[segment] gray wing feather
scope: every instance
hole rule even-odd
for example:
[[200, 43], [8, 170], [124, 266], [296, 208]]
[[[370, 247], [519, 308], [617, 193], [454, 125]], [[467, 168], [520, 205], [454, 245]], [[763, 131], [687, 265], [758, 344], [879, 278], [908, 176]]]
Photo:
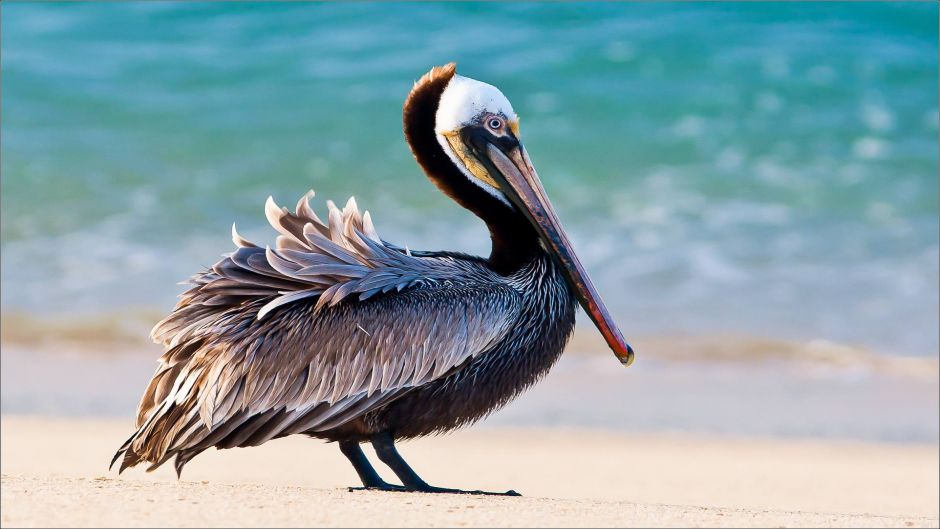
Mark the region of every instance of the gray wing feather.
[[329, 224], [324, 224], [308, 205], [311, 192], [302, 197], [293, 213], [279, 206], [269, 197], [265, 205], [265, 214], [271, 225], [280, 233], [275, 248], [262, 248], [240, 236], [233, 224], [231, 237], [237, 248], [212, 267], [190, 280], [193, 287], [184, 294], [173, 313], [155, 326], [152, 336], [155, 341], [171, 346], [190, 338], [190, 324], [220, 311], [214, 308], [238, 305], [247, 299], [270, 298], [255, 314], [262, 320], [275, 309], [306, 298], [318, 297], [318, 308], [336, 304], [354, 294], [365, 300], [376, 293], [402, 289], [422, 281], [448, 280], [454, 275], [454, 267], [440, 266], [445, 259], [430, 259], [414, 257], [394, 246], [384, 243], [378, 236], [369, 213], [360, 214], [355, 200], [351, 197], [342, 211], [329, 201]]
[[329, 225], [324, 225], [311, 210], [305, 195], [292, 214], [268, 201], [265, 213], [280, 235], [278, 248], [262, 248], [238, 236], [233, 226], [233, 240], [239, 248], [203, 274], [197, 275], [172, 314], [156, 326], [152, 336], [168, 348], [138, 411], [138, 432], [121, 448], [122, 468], [147, 460], [154, 468], [177, 453], [177, 468], [209, 446], [228, 447], [258, 444], [283, 435], [336, 428], [394, 400], [409, 391], [443, 377], [488, 349], [505, 334], [518, 313], [521, 301], [515, 289], [479, 263], [447, 257], [417, 257], [381, 241], [368, 214], [360, 216], [353, 199], [341, 211], [330, 203]]

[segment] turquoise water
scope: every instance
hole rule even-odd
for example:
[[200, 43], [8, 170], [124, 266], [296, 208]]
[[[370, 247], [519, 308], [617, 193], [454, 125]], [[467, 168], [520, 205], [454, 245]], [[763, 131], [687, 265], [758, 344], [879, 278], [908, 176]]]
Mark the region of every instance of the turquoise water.
[[433, 65], [455, 60], [461, 73], [500, 86], [522, 117], [522, 135], [547, 189], [585, 262], [627, 335], [681, 332], [747, 334], [801, 340], [822, 339], [870, 347], [879, 354], [938, 355], [938, 9], [936, 4], [478, 4], [33, 4], [2, 5], [2, 310], [41, 314], [103, 314], [141, 308], [166, 311], [181, 288], [175, 284], [229, 249], [228, 231], [233, 219], [250, 239], [272, 240], [261, 210], [268, 194], [289, 205], [310, 187], [338, 202], [353, 194], [372, 213], [384, 238], [412, 247], [487, 252], [485, 230], [425, 181], [401, 138], [400, 106], [413, 81]]

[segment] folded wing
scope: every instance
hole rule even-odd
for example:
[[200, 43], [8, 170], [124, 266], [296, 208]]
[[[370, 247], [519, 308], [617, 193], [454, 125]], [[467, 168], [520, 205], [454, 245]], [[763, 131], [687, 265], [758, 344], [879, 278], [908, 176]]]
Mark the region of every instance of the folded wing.
[[353, 200], [341, 211], [331, 205], [328, 225], [319, 221], [303, 197], [293, 214], [269, 201], [265, 209], [272, 224], [280, 232], [275, 249], [263, 249], [233, 234], [238, 249], [203, 274], [197, 275], [172, 314], [154, 328], [153, 338], [168, 348], [138, 410], [138, 429], [116, 454], [122, 469], [146, 460], [154, 469], [175, 455], [178, 472], [189, 459], [209, 447], [251, 446], [291, 433], [326, 431], [343, 425], [453, 371], [493, 346], [507, 331], [520, 310], [520, 294], [478, 262], [448, 257], [417, 257], [381, 241], [367, 213], [361, 217]]

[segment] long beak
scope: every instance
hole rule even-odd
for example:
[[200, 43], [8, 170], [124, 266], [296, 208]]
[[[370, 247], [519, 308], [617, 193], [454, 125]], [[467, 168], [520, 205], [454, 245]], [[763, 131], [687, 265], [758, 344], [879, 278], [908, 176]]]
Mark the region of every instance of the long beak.
[[634, 352], [624, 339], [576, 255], [568, 238], [542, 186], [539, 178], [524, 148], [520, 145], [505, 152], [493, 143], [487, 143], [487, 157], [499, 171], [513, 192], [508, 194], [518, 207], [525, 211], [546, 245], [553, 253], [562, 266], [583, 308], [593, 321], [614, 353], [623, 365], [628, 366], [633, 362]]

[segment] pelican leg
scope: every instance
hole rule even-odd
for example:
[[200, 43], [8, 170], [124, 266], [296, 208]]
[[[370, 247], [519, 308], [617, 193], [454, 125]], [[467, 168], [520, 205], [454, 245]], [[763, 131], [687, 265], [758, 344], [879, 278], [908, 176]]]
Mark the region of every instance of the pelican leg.
[[520, 494], [512, 490], [503, 493], [489, 492], [477, 490], [466, 490], [436, 487], [430, 485], [421, 478], [407, 463], [396, 450], [394, 440], [390, 433], [383, 432], [372, 436], [371, 442], [380, 460], [392, 469], [402, 482], [406, 491], [430, 493], [441, 493], [464, 494], [509, 496], [520, 496]]
[[355, 469], [365, 489], [390, 490], [404, 490], [404, 487], [390, 484], [384, 481], [375, 470], [363, 452], [358, 442], [352, 441], [339, 441], [338, 443], [341, 451], [351, 463]]

